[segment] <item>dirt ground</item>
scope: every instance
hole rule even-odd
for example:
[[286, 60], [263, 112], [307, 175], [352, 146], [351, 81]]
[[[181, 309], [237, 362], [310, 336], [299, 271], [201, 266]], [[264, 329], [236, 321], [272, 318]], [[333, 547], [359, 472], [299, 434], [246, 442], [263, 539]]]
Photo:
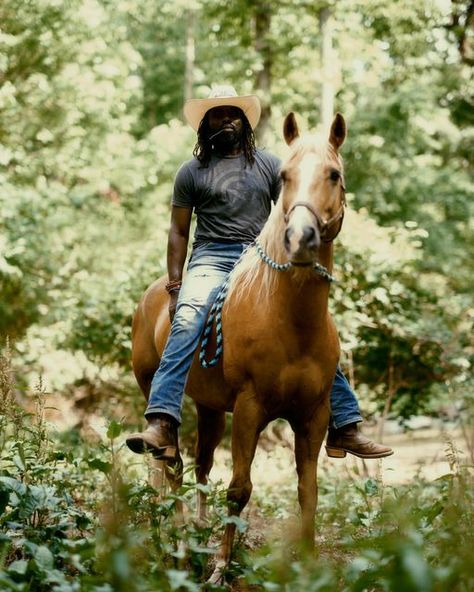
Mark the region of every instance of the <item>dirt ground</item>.
[[[445, 426], [438, 428], [421, 428], [401, 433], [388, 433], [382, 441], [394, 449], [394, 454], [383, 459], [362, 461], [351, 455], [347, 455], [345, 459], [331, 459], [326, 456], [324, 443], [320, 454], [318, 467], [319, 474], [339, 472], [350, 475], [359, 474], [380, 478], [386, 484], [408, 483], [416, 476], [428, 480], [433, 480], [449, 472], [450, 468], [448, 459], [451, 446], [457, 450], [458, 459], [461, 464], [474, 464], [474, 427], [470, 428], [469, 443], [460, 427]], [[293, 436], [288, 424], [272, 422], [262, 434], [252, 468], [252, 479], [254, 487], [288, 485], [295, 481], [295, 466], [292, 446]], [[83, 429], [84, 436], [93, 438], [104, 437], [107, 429], [105, 418], [92, 414], [79, 413], [73, 400], [63, 397], [52, 397], [46, 403], [47, 419], [60, 430], [71, 427], [86, 419]], [[221, 447], [217, 448], [211, 480], [215, 483], [221, 480], [226, 487], [231, 477], [231, 464], [230, 451]], [[363, 433], [370, 437], [376, 438], [375, 429], [363, 423]], [[193, 458], [184, 458], [185, 462], [188, 466], [193, 464]]]
[[[319, 461], [319, 470], [321, 474], [340, 470], [343, 474], [359, 474], [381, 478], [385, 484], [407, 483], [417, 476], [427, 480], [434, 480], [450, 471], [449, 459], [453, 445], [460, 464], [470, 463], [469, 446], [460, 428], [448, 431], [436, 429], [422, 429], [400, 434], [387, 435], [383, 442], [394, 449], [394, 454], [383, 459], [363, 461], [351, 455], [347, 455], [344, 459], [328, 459], [323, 445]], [[271, 431], [263, 435], [263, 446], [259, 446], [252, 467], [252, 478], [254, 490], [260, 487], [287, 485], [296, 478], [291, 434], [284, 430], [276, 438]], [[227, 485], [231, 475], [231, 461], [229, 452], [221, 449], [216, 452], [216, 461], [210, 477], [215, 482], [221, 480]], [[368, 428], [364, 428], [364, 433], [372, 438], [376, 435]]]

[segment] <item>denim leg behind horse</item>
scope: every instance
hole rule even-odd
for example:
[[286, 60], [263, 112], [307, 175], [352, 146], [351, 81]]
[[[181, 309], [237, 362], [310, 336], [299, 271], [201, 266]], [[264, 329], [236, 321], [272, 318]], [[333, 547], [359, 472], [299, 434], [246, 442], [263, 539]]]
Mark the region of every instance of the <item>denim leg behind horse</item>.
[[185, 384], [210, 308], [227, 276], [242, 253], [243, 247], [239, 244], [230, 244], [208, 243], [195, 249], [188, 266], [188, 271], [183, 281], [170, 334], [161, 359], [160, 365], [153, 378], [145, 416], [156, 413], [166, 413], [181, 423], [181, 408]]
[[338, 364], [330, 398], [331, 414], [330, 423], [330, 427], [338, 429], [350, 424], [363, 421], [355, 394]]

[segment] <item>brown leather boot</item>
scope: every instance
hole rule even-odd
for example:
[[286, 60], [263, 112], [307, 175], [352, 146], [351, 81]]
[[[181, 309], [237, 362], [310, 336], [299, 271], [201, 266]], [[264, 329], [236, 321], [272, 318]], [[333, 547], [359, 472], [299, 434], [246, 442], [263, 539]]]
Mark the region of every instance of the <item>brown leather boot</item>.
[[148, 417], [148, 427], [142, 432], [135, 433], [129, 436], [126, 440], [126, 444], [133, 452], [141, 454], [147, 452], [151, 452], [156, 459], [163, 460], [173, 460], [177, 457], [178, 443], [178, 423], [172, 416], [161, 413]]
[[361, 458], [367, 459], [380, 458], [392, 455], [393, 451], [390, 447], [374, 442], [359, 432], [357, 423], [351, 423], [339, 429], [329, 428], [326, 444], [327, 456], [334, 458], [343, 458], [349, 453]]

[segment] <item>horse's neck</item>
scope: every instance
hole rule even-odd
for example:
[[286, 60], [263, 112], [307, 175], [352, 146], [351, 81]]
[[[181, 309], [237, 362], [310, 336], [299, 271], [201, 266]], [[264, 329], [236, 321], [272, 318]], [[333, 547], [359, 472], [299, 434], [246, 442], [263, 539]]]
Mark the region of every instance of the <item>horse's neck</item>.
[[[309, 270], [296, 270], [295, 274], [286, 272], [279, 273], [277, 280], [277, 288], [272, 299], [272, 306], [280, 319], [285, 319], [297, 328], [302, 326], [316, 328], [328, 323], [328, 301], [330, 284], [316, 272]], [[332, 268], [332, 243], [321, 245], [319, 256], [319, 262], [331, 272]]]

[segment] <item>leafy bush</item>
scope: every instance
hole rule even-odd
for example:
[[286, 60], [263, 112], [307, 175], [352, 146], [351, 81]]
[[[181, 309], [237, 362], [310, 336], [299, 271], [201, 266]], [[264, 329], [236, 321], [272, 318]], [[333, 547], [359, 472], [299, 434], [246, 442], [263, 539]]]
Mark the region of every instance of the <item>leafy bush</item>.
[[[212, 566], [212, 557], [226, 522], [225, 492], [220, 487], [208, 486], [211, 520], [203, 526], [194, 521], [196, 487], [186, 473], [183, 488], [158, 499], [158, 491], [147, 482], [152, 470], [141, 457], [134, 464], [121, 443], [123, 424], [111, 420], [100, 442], [92, 445], [71, 434], [58, 434], [44, 420], [44, 390], [40, 382], [35, 392], [36, 412], [29, 415], [16, 404], [8, 356], [0, 357], [0, 586], [13, 592], [87, 592], [201, 590]], [[474, 584], [472, 557], [474, 510], [473, 478], [467, 467], [461, 466], [456, 450], [449, 444], [447, 454], [452, 472], [431, 483], [419, 480], [403, 486], [385, 486], [376, 479], [325, 474], [320, 479], [317, 555], [303, 553], [284, 534], [298, 518], [294, 487], [254, 493], [252, 516], [258, 517], [257, 523], [276, 524], [279, 543], [265, 542], [266, 532], [258, 532], [253, 524], [247, 531], [245, 519], [237, 519], [239, 536], [227, 577], [232, 590], [299, 591], [340, 591], [467, 592]], [[183, 504], [187, 514], [184, 524], [177, 509]]]

